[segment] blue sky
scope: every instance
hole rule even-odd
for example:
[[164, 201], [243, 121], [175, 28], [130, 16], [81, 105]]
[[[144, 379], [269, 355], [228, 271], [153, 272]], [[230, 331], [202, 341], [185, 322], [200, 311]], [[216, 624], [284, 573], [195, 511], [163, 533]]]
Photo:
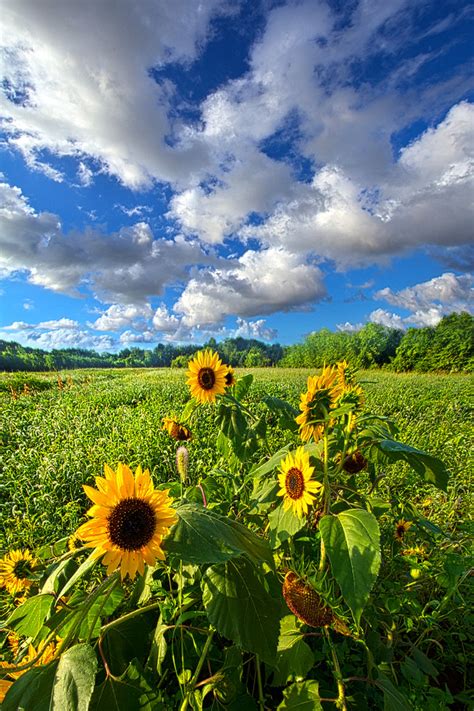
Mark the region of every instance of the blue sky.
[[132, 4], [107, 0], [66, 3], [61, 0], [2, 0], [0, 129], [0, 338], [44, 348], [75, 347], [114, 350], [132, 346], [152, 347], [159, 342], [195, 342], [238, 335], [291, 344], [316, 328], [356, 329], [369, 320], [401, 328], [436, 324], [444, 314], [473, 308], [474, 85], [472, 69], [473, 7], [461, 2], [420, 0], [287, 2], [222, 0], [138, 0]]

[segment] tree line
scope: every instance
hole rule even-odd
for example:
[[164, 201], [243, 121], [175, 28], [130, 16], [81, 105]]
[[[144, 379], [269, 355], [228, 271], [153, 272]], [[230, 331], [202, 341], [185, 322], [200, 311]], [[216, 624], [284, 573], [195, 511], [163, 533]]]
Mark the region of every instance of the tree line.
[[332, 331], [326, 328], [308, 334], [302, 342], [294, 345], [267, 344], [255, 339], [229, 338], [218, 343], [212, 338], [202, 346], [188, 345], [158, 344], [154, 349], [126, 348], [117, 353], [98, 353], [92, 350], [71, 348], [48, 351], [24, 346], [14, 342], [0, 340], [0, 371], [48, 371], [83, 368], [160, 367], [186, 367], [189, 359], [198, 349], [207, 347], [217, 351], [224, 362], [235, 367], [279, 366], [284, 367], [318, 367], [344, 359], [358, 368], [387, 367], [396, 371], [414, 371], [421, 372], [438, 371], [457, 372], [474, 370], [474, 319], [469, 313], [447, 315], [434, 327], [410, 328], [405, 331], [370, 322], [357, 331]]

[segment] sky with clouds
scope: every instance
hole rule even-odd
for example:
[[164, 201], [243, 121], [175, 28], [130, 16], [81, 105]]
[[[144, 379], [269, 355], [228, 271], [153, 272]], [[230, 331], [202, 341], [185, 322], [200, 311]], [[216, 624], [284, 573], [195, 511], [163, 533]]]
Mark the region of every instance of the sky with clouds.
[[196, 342], [238, 336], [290, 343], [321, 327], [354, 329], [370, 320], [399, 328], [433, 325], [451, 311], [473, 311], [474, 139], [474, 84], [472, 68], [473, 6], [458, 0], [348, 0], [293, 0], [137, 0], [129, 1], [0, 0], [0, 338], [43, 348], [75, 347], [114, 350], [132, 346], [151, 347], [159, 342]]

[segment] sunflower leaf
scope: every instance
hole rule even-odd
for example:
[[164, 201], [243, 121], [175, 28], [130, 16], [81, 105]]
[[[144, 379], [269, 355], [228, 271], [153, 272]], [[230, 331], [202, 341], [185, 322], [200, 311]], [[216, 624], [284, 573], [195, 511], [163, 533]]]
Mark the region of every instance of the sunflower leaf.
[[149, 711], [166, 708], [160, 704], [156, 694], [151, 688], [142, 673], [141, 667], [137, 661], [133, 660], [123, 674], [119, 677], [108, 676], [104, 682], [94, 690], [90, 706], [90, 711], [131, 711]]
[[367, 601], [371, 589], [376, 579], [380, 565], [380, 534], [377, 520], [374, 515], [364, 509], [349, 509], [338, 514], [323, 516], [319, 523], [320, 532], [330, 560], [332, 572], [340, 588], [344, 598], [351, 610], [355, 621], [359, 624], [362, 611]]
[[203, 577], [202, 585], [204, 606], [209, 620], [223, 636], [231, 640], [242, 649], [259, 655], [262, 660], [270, 664], [275, 662], [279, 632], [279, 621], [280, 601], [269, 592], [265, 575], [244, 556], [208, 568]]
[[87, 711], [94, 687], [97, 668], [97, 660], [95, 652], [89, 644], [78, 644], [67, 650], [60, 658], [55, 677], [52, 699], [52, 708], [64, 711]]
[[290, 538], [302, 529], [306, 522], [305, 518], [300, 518], [290, 509], [285, 512], [283, 502], [268, 515], [269, 523], [269, 529], [270, 533], [269, 538], [272, 548], [278, 548], [282, 543]]
[[53, 662], [51, 665], [39, 667], [33, 667], [20, 676], [9, 689], [1, 706], [2, 711], [18, 711], [18, 709], [33, 709], [36, 711], [51, 711], [52, 707], [51, 703], [56, 671], [59, 662]]
[[42, 628], [46, 619], [48, 618], [54, 602], [54, 597], [49, 594], [39, 594], [28, 599], [16, 609], [12, 613], [5, 623], [5, 627], [12, 629], [19, 635], [35, 638]]
[[449, 473], [444, 463], [439, 459], [425, 452], [391, 439], [382, 439], [372, 442], [368, 452], [368, 457], [381, 464], [391, 463], [397, 461], [405, 461], [410, 467], [427, 481], [443, 491], [447, 491]]
[[169, 553], [176, 554], [183, 562], [196, 563], [219, 563], [243, 555], [257, 562], [264, 560], [273, 566], [273, 557], [267, 542], [241, 524], [204, 507], [197, 504], [184, 504], [176, 510], [179, 517], [178, 522], [174, 525], [164, 543], [163, 548]]
[[322, 707], [320, 702], [319, 685], [317, 681], [313, 680], [298, 682], [293, 684], [283, 691], [284, 699], [278, 707], [278, 711], [289, 711], [294, 709], [298, 711], [322, 711]]

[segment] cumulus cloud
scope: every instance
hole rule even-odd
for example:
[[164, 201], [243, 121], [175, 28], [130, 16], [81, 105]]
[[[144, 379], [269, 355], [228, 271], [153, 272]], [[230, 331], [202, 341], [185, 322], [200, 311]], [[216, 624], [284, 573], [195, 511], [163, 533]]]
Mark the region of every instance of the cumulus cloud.
[[52, 330], [47, 330], [41, 327], [41, 324], [33, 328], [27, 323], [28, 328], [24, 330], [20, 329], [15, 329], [13, 333], [5, 328], [0, 328], [0, 339], [7, 340], [12, 340], [26, 346], [47, 350], [69, 348], [78, 348], [91, 349], [99, 351], [113, 350], [116, 342], [111, 337], [104, 335], [99, 336], [79, 327], [55, 328]]
[[185, 279], [189, 265], [204, 264], [212, 261], [195, 240], [189, 240], [179, 235], [172, 239], [155, 239], [150, 227], [143, 221], [108, 234], [88, 228], [82, 233], [65, 233], [62, 229], [59, 217], [47, 212], [38, 213], [31, 207], [19, 188], [2, 183], [0, 187], [0, 268], [7, 274], [22, 271], [27, 273], [30, 282], [58, 292], [80, 296], [79, 286], [86, 286], [104, 300], [125, 304], [144, 304], [149, 296], [162, 294], [165, 287]]
[[136, 333], [132, 331], [129, 330], [122, 332], [119, 339], [121, 344], [133, 344], [137, 345], [142, 344], [153, 343], [157, 341], [157, 335], [152, 331], [147, 330], [140, 333]]
[[191, 278], [174, 306], [174, 311], [181, 316], [183, 324], [188, 327], [221, 323], [226, 316], [233, 314], [246, 317], [305, 307], [324, 298], [326, 294], [322, 273], [317, 266], [305, 263], [297, 256], [281, 248], [271, 248], [260, 252], [249, 250], [238, 259], [230, 261], [227, 268], [222, 267], [209, 270], [202, 270], [197, 277]]
[[151, 71], [175, 62], [188, 63], [195, 58], [208, 37], [212, 17], [229, 11], [229, 4], [220, 0], [206, 0], [198, 5], [192, 0], [128, 3], [117, 3], [112, 0], [87, 0], [79, 5], [53, 0], [45, 4], [30, 0], [6, 0], [2, 3], [1, 68], [6, 91], [0, 102], [0, 110], [10, 146], [20, 151], [31, 166], [50, 171], [52, 179], [61, 179], [39, 156], [45, 151], [58, 156], [92, 157], [109, 173], [126, 185], [135, 188], [149, 184], [154, 179], [174, 182], [184, 178], [207, 161], [206, 150], [197, 144], [187, 145], [179, 141], [179, 128], [173, 150], [165, 138], [174, 132], [168, 114], [174, 89], [170, 82], [154, 80]]
[[6, 330], [19, 331], [42, 330], [56, 330], [77, 329], [80, 324], [76, 321], [65, 317], [57, 320], [51, 320], [40, 322], [36, 324], [33, 324], [21, 321], [16, 321], [9, 325], [2, 327]]
[[454, 312], [458, 313], [463, 311], [474, 312], [474, 277], [470, 274], [458, 276], [452, 273], [445, 273], [440, 276], [427, 281], [396, 292], [389, 288], [385, 288], [376, 292], [374, 298], [385, 301], [391, 305], [410, 311], [409, 315], [402, 317], [397, 314], [381, 309], [377, 309], [370, 314], [369, 320], [396, 328], [405, 328], [409, 325], [414, 326], [435, 326], [444, 316]]
[[237, 317], [237, 328], [234, 333], [234, 337], [241, 337], [249, 339], [254, 339], [267, 341], [271, 341], [276, 339], [278, 335], [278, 330], [267, 327], [265, 319], [259, 319], [255, 321], [247, 321]]
[[90, 328], [101, 331], [118, 331], [124, 328], [130, 327], [137, 329], [147, 321], [151, 317], [152, 311], [150, 304], [140, 305], [129, 305], [113, 304], [97, 318], [95, 322], [89, 324]]

